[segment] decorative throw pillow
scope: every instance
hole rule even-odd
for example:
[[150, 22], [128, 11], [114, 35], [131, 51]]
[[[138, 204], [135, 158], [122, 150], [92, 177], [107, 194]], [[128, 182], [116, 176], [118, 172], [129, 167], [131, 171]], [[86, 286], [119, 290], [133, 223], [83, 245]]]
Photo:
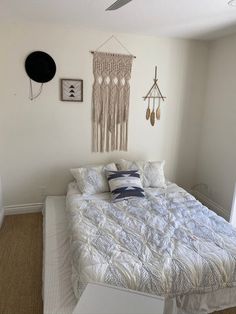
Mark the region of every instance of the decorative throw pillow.
[[103, 165], [97, 166], [87, 166], [70, 170], [75, 179], [77, 183], [78, 187], [82, 194], [88, 194], [90, 195], [100, 193], [108, 192], [109, 190], [108, 182], [106, 176], [105, 171], [108, 170], [112, 170], [116, 171], [117, 169], [115, 163], [111, 163], [105, 166]]
[[137, 170], [133, 171], [106, 171], [108, 181], [111, 193], [112, 193], [112, 200], [113, 202], [139, 197], [145, 197], [144, 191], [141, 183], [140, 176]]
[[130, 170], [137, 170], [139, 171], [141, 180], [143, 187], [148, 188], [146, 187], [166, 188], [165, 178], [164, 173], [164, 169], [165, 161], [158, 161], [154, 162], [144, 161], [130, 161], [122, 159], [118, 162], [118, 168], [125, 171]]

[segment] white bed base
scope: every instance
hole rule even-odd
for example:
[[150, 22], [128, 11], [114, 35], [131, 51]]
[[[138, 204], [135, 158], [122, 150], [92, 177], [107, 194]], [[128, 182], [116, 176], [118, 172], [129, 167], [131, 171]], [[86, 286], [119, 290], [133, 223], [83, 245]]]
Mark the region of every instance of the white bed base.
[[72, 314], [77, 302], [74, 296], [71, 283], [71, 271], [69, 249], [69, 244], [65, 212], [65, 197], [47, 197], [44, 212], [44, 256], [43, 279], [43, 290], [44, 314]]
[[[44, 314], [72, 314], [76, 306], [77, 302], [72, 289], [71, 280], [71, 270], [69, 244], [69, 240], [66, 221], [65, 204], [65, 197], [63, 196], [47, 197], [44, 212], [44, 250], [43, 273], [43, 290]], [[184, 296], [182, 299], [177, 298], [177, 304], [183, 308], [194, 309], [201, 309], [198, 311], [195, 310], [187, 311], [177, 309], [176, 304], [176, 299], [169, 300], [166, 309], [166, 314], [200, 314], [211, 313], [218, 310], [222, 310], [231, 307], [236, 307], [236, 288], [225, 288], [210, 293], [204, 294]]]

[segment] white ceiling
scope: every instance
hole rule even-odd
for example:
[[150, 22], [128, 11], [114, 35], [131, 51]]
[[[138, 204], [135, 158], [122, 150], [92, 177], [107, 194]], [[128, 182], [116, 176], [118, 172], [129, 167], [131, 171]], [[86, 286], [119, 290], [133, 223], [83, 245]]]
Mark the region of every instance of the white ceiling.
[[12, 21], [19, 20], [34, 21], [56, 23], [76, 24], [81, 26], [106, 30], [113, 32], [124, 32], [184, 38], [209, 39], [215, 38], [229, 33], [236, 32], [236, 7], [231, 7], [227, 5], [228, 0], [134, 0], [119, 10], [115, 11], [106, 11], [104, 10], [116, 0], [1, 0], [0, 5], [0, 20], [4, 19]]

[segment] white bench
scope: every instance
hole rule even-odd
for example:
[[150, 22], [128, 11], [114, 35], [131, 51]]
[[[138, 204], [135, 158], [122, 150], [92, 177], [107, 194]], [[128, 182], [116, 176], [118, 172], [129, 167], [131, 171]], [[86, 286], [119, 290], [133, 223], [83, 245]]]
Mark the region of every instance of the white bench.
[[163, 314], [164, 310], [164, 299], [160, 297], [153, 296], [129, 290], [101, 284], [93, 283], [95, 284], [88, 284], [82, 296], [73, 313], [74, 314], [141, 314]]

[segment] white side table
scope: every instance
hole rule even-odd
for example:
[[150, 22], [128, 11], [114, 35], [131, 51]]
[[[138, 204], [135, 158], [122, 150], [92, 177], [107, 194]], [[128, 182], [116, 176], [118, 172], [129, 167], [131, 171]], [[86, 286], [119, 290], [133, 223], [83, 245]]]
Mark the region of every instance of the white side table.
[[141, 293], [134, 291], [111, 286], [107, 285], [91, 283], [88, 284], [77, 305], [72, 314], [145, 314], [164, 314], [164, 298]]

